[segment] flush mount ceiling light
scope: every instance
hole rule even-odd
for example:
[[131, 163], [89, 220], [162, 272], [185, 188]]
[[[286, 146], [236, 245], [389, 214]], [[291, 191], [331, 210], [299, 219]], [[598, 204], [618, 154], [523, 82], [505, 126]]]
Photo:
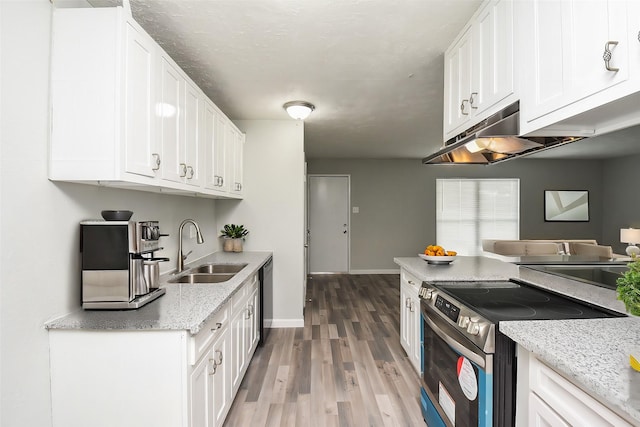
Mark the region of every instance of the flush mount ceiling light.
[[315, 106], [309, 102], [303, 101], [292, 101], [284, 104], [283, 107], [292, 118], [299, 120], [304, 120], [309, 116], [311, 112], [315, 110]]

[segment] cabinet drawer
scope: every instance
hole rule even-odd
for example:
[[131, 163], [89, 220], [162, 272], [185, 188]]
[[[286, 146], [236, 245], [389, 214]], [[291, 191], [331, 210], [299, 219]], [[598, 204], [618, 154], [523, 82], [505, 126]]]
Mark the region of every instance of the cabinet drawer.
[[631, 426], [628, 423], [604, 405], [555, 371], [532, 356], [530, 360], [530, 388], [538, 396], [561, 417], [567, 421], [569, 425], [598, 427], [603, 426]]
[[234, 314], [237, 310], [241, 310], [250, 294], [253, 289], [257, 286], [258, 278], [258, 274], [256, 273], [245, 281], [241, 288], [234, 295], [232, 299], [232, 310]]
[[417, 291], [420, 287], [422, 283], [423, 282], [403, 269], [401, 273], [401, 281], [410, 286]]
[[194, 365], [195, 363], [218, 336], [222, 335], [228, 326], [229, 316], [228, 303], [226, 306], [205, 324], [199, 333], [192, 337], [190, 347], [190, 356], [189, 360], [191, 365]]

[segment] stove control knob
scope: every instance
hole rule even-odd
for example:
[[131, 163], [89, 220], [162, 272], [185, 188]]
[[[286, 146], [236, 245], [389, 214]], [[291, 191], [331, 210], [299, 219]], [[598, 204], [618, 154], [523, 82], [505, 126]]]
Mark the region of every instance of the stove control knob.
[[433, 296], [435, 290], [431, 288], [424, 288], [424, 287], [420, 289], [419, 293], [420, 297], [421, 297], [426, 300], [430, 300], [434, 297]]
[[466, 328], [468, 325], [470, 321], [470, 317], [468, 316], [460, 316], [458, 320], [458, 326], [462, 328]]
[[469, 321], [467, 328], [467, 333], [471, 335], [479, 335], [480, 331], [480, 326], [479, 319], [475, 318], [470, 318]]

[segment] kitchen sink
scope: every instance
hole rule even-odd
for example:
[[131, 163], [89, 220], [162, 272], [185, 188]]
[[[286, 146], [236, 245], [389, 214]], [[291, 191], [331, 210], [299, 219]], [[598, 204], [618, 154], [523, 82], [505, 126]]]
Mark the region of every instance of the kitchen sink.
[[186, 283], [190, 284], [211, 283], [220, 283], [225, 282], [229, 280], [235, 276], [235, 274], [224, 274], [216, 273], [218, 274], [200, 273], [190, 273], [175, 278], [168, 281], [170, 283]]
[[194, 268], [189, 271], [192, 273], [206, 273], [210, 274], [219, 273], [237, 273], [247, 266], [247, 264], [205, 264]]

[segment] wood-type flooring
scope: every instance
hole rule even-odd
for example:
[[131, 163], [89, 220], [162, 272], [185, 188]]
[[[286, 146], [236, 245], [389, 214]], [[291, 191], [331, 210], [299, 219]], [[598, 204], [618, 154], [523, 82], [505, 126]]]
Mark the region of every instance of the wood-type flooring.
[[268, 329], [264, 346], [257, 350], [226, 420], [226, 426], [424, 426], [419, 404], [420, 392], [420, 378], [411, 365], [399, 342], [399, 275], [314, 275], [308, 280], [307, 295], [303, 328]]

